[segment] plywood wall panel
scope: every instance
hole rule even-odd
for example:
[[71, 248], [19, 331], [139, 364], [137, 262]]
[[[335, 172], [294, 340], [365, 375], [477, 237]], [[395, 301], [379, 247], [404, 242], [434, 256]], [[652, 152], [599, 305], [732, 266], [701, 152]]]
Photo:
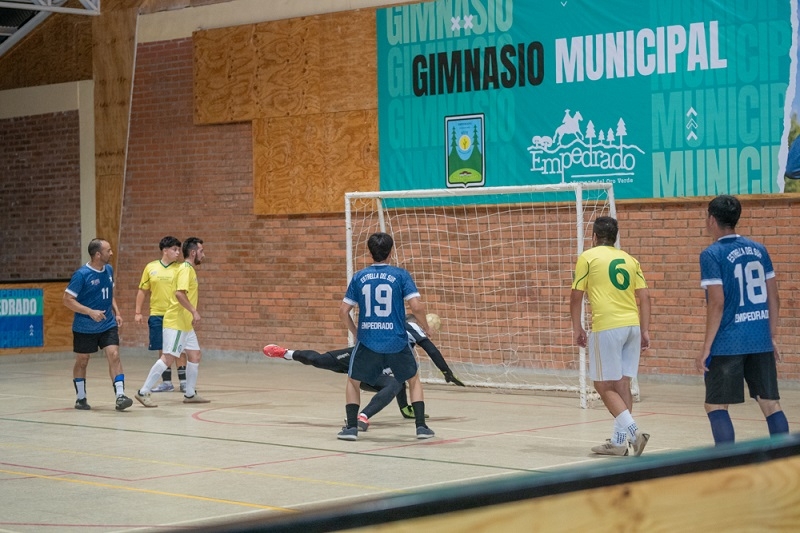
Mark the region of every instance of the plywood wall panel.
[[245, 26], [199, 31], [194, 34], [195, 60], [195, 123], [202, 124], [236, 122], [258, 118], [281, 117], [377, 108], [377, 65], [375, 43], [375, 10], [354, 11], [268, 22]]
[[254, 112], [254, 91], [256, 72], [256, 55], [253, 45], [254, 24], [234, 27], [197, 32], [193, 35], [194, 57], [194, 112], [195, 122], [199, 124], [231, 123], [251, 120], [256, 116]]
[[344, 193], [354, 190], [375, 190], [378, 186], [377, 117], [376, 110], [364, 110], [286, 118], [258, 119], [253, 122], [254, 184], [254, 213], [263, 215], [322, 213], [341, 213], [344, 208]]
[[372, 9], [333, 14], [320, 19], [321, 61], [315, 66], [321, 81], [319, 88], [322, 111], [333, 112], [361, 109], [377, 109], [377, 71], [376, 10]]
[[63, 14], [53, 14], [46, 19], [27, 36], [0, 58], [0, 90], [38, 86], [92, 79], [92, 17]]
[[321, 109], [319, 95], [321, 73], [318, 68], [321, 55], [319, 34], [320, 30], [319, 17], [308, 17], [258, 24], [255, 29], [255, 44], [257, 72], [254, 99], [256, 117], [294, 116], [318, 113]]

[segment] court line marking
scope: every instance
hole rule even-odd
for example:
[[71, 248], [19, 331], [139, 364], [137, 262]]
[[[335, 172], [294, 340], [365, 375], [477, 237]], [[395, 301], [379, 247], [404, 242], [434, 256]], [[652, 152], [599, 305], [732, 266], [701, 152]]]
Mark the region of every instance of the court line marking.
[[31, 478], [43, 479], [53, 481], [71, 483], [91, 486], [99, 488], [112, 489], [128, 491], [159, 496], [168, 496], [186, 499], [239, 506], [292, 513], [298, 512], [295, 510], [282, 507], [264, 505], [245, 502], [177, 493], [132, 487], [128, 487], [107, 483], [103, 483], [59, 477], [0, 469], [0, 473]]

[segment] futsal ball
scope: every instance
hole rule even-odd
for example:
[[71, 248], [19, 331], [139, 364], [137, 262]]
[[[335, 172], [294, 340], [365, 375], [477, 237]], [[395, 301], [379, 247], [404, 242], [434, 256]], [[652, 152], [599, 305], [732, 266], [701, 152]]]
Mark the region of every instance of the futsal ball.
[[441, 319], [437, 314], [431, 313], [426, 314], [426, 319], [430, 328], [435, 331], [439, 331], [441, 327]]

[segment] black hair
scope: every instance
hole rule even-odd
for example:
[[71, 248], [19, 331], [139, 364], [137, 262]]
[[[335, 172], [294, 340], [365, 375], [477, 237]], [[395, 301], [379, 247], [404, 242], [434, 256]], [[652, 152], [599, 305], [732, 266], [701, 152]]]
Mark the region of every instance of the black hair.
[[185, 259], [189, 257], [191, 251], [197, 249], [197, 244], [203, 244], [203, 240], [199, 238], [195, 237], [188, 237], [183, 243], [182, 248], [182, 252]]
[[171, 236], [164, 236], [159, 243], [159, 249], [162, 250], [176, 246], [180, 247], [182, 243], [180, 240], [175, 237]]
[[95, 254], [101, 251], [102, 247], [102, 243], [106, 240], [101, 238], [97, 237], [90, 241], [88, 247], [88, 251], [90, 258], [93, 258]]
[[377, 262], [383, 262], [390, 254], [394, 244], [393, 239], [388, 233], [378, 232], [370, 236], [367, 244], [372, 257]]
[[731, 195], [720, 195], [709, 202], [708, 209], [708, 215], [713, 217], [720, 227], [725, 227], [734, 229], [741, 215], [741, 205], [738, 199]]
[[613, 245], [616, 241], [618, 233], [618, 223], [615, 218], [607, 216], [601, 216], [596, 219], [593, 225], [593, 233], [597, 236], [598, 244], [603, 245]]

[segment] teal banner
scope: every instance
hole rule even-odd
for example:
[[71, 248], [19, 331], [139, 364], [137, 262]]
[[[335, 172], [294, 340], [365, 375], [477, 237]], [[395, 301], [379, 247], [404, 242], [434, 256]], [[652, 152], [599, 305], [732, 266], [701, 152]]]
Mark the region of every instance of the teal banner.
[[441, 0], [380, 9], [377, 13], [380, 190], [478, 187], [600, 181], [613, 182], [616, 198], [655, 198], [733, 194], [771, 194], [791, 190], [792, 169], [787, 167], [790, 146], [797, 134], [797, 0], [659, 0], [590, 2], [581, 0]]
[[43, 347], [43, 289], [0, 289], [0, 348], [35, 347]]

